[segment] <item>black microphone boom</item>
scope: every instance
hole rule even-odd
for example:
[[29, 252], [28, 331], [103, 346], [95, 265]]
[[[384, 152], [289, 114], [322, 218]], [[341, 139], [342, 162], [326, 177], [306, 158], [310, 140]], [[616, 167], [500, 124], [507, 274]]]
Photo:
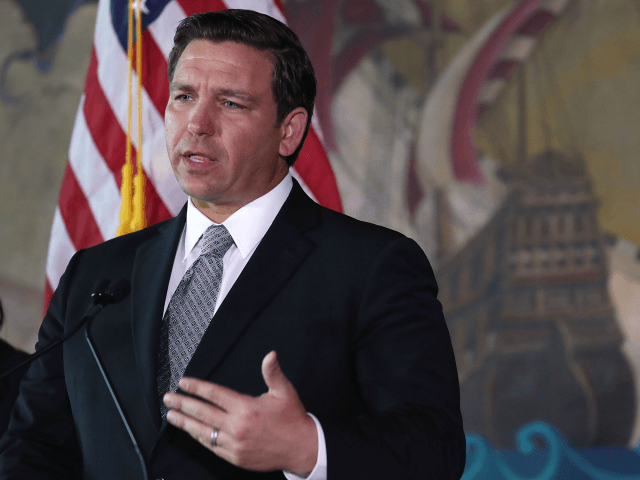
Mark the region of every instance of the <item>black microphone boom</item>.
[[[92, 303], [86, 313], [75, 326], [59, 339], [30, 356], [25, 360], [16, 366], [7, 371], [0, 374], [0, 380], [32, 362], [66, 340], [79, 330], [89, 319], [93, 318], [109, 303], [114, 303], [124, 298], [130, 292], [130, 283], [126, 280], [119, 280], [113, 283], [106, 279], [101, 279], [96, 282], [91, 295], [92, 299]], [[123, 296], [122, 292], [125, 292]]]

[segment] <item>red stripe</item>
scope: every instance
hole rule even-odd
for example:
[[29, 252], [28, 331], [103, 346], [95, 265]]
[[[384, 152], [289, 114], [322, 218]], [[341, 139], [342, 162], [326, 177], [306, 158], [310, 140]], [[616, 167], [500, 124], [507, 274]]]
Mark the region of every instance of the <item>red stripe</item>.
[[518, 31], [519, 34], [537, 37], [541, 36], [547, 28], [554, 22], [555, 18], [551, 12], [540, 10], [532, 15], [522, 26]]
[[63, 220], [65, 224], [71, 240], [76, 250], [89, 247], [104, 241], [90, 209], [89, 204], [78, 183], [69, 163], [67, 165], [61, 188], [59, 200], [59, 206]]
[[[50, 303], [53, 294], [53, 290], [49, 281], [47, 277], [45, 280], [44, 298], [43, 305], [43, 310], [42, 317], [44, 318], [45, 315]], [[49, 252], [49, 254], [54, 254], [54, 252]]]
[[163, 118], [169, 94], [169, 83], [167, 73], [167, 61], [147, 28], [142, 35], [143, 42], [142, 47], [143, 52], [142, 57], [142, 83], [151, 100], [161, 117]]
[[337, 211], [342, 212], [342, 207], [339, 193], [336, 181], [331, 166], [321, 143], [314, 130], [310, 129], [299, 157], [295, 164], [295, 168], [314, 195], [320, 204]]
[[215, 11], [224, 10], [228, 8], [224, 2], [219, 0], [177, 0], [177, 2], [181, 7], [187, 16], [193, 15], [195, 13]]

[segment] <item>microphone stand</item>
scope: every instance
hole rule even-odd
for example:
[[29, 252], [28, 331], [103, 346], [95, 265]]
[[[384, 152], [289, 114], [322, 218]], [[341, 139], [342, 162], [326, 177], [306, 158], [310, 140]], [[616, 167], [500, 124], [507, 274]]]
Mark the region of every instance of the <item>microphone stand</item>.
[[148, 480], [148, 476], [146, 464], [136, 438], [133, 432], [117, 397], [107, 373], [103, 366], [101, 359], [94, 345], [90, 332], [91, 319], [86, 322], [85, 333], [86, 342], [87, 341], [107, 387], [129, 436], [132, 442], [140, 463], [144, 479]]

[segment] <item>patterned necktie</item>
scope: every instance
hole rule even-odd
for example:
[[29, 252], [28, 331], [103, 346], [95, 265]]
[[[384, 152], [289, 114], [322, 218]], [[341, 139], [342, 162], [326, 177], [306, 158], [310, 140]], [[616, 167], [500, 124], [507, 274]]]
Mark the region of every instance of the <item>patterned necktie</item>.
[[186, 272], [173, 295], [166, 310], [161, 327], [157, 377], [162, 419], [166, 418], [167, 409], [162, 402], [162, 397], [169, 391], [175, 392], [189, 362], [212, 318], [223, 274], [223, 257], [233, 243], [233, 239], [224, 225], [212, 225], [203, 233], [201, 254]]

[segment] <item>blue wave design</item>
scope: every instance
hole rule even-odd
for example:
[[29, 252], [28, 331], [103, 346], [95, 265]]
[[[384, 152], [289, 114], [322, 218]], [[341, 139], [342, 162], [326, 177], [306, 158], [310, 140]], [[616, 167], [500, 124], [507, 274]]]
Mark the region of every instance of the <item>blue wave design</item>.
[[[482, 436], [467, 433], [467, 463], [462, 480], [552, 480], [581, 479], [604, 480], [640, 480], [640, 444], [635, 450], [615, 449], [599, 450], [605, 453], [611, 468], [606, 470], [596, 466], [584, 457], [591, 454], [585, 450], [580, 453], [569, 446], [564, 438], [551, 426], [542, 422], [535, 422], [525, 426], [517, 433], [516, 440], [518, 452], [494, 449]], [[537, 449], [534, 442], [535, 437], [541, 440], [548, 446], [545, 450]], [[626, 472], [614, 471], [620, 468], [619, 464], [627, 464]], [[628, 473], [630, 463], [635, 473]], [[599, 451], [593, 449], [591, 453]]]

